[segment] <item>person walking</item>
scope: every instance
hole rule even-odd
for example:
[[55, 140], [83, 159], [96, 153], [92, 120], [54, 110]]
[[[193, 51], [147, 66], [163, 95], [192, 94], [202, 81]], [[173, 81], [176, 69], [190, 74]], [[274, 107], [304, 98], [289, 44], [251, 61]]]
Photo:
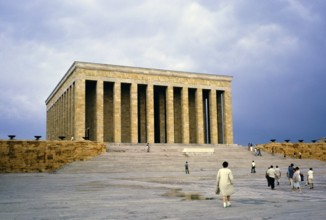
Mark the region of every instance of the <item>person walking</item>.
[[221, 194], [222, 196], [223, 206], [224, 208], [232, 206], [231, 205], [230, 198], [231, 196], [234, 192], [233, 181], [233, 177], [232, 172], [228, 167], [228, 162], [226, 161], [224, 161], [222, 165], [224, 167], [220, 169], [219, 169], [217, 174], [216, 183], [216, 194]]
[[185, 172], [186, 174], [190, 174], [189, 169], [189, 165], [187, 161], [186, 160], [185, 167]]
[[267, 171], [268, 178], [269, 184], [270, 185], [272, 190], [274, 190], [275, 186], [275, 178], [276, 174], [275, 173], [275, 168], [274, 170], [273, 165], [271, 165], [269, 169]]
[[268, 167], [265, 173], [265, 175], [267, 182], [268, 187], [270, 187], [270, 182], [268, 174], [268, 169], [269, 171], [270, 167]]
[[251, 173], [256, 173], [255, 166], [255, 162], [253, 161], [252, 160]]
[[294, 170], [294, 166], [292, 162], [291, 164], [288, 168], [288, 176], [289, 182], [291, 186], [292, 189], [293, 187], [293, 180]]
[[313, 173], [313, 168], [310, 168], [308, 172], [307, 173], [307, 182], [310, 187], [310, 189], [313, 189], [314, 188], [313, 183], [314, 185], [313, 180], [314, 177], [313, 176], [314, 171]]
[[281, 177], [281, 171], [279, 167], [277, 166], [279, 165], [276, 165], [275, 172], [275, 178], [277, 185], [279, 185], [279, 181]]
[[299, 167], [295, 167], [297, 168], [294, 168], [293, 181], [293, 189], [292, 189], [293, 191], [298, 190], [299, 190], [300, 194], [302, 192], [301, 189], [300, 185], [301, 179], [300, 171]]

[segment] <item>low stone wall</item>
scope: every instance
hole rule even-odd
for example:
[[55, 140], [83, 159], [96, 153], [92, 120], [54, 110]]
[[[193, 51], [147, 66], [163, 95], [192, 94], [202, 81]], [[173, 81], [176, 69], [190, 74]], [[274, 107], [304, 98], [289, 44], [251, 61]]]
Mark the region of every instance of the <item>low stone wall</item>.
[[59, 168], [65, 164], [80, 160], [86, 160], [101, 154], [106, 151], [106, 147], [104, 143], [87, 141], [31, 141], [9, 140], [0, 141], [0, 173], [8, 173], [31, 172], [43, 172], [52, 171]]
[[270, 153], [274, 150], [274, 153], [282, 154], [282, 155], [286, 154], [287, 157], [292, 157], [299, 158], [300, 152], [301, 154], [302, 159], [315, 159], [323, 161], [326, 161], [326, 143], [321, 142], [311, 143], [283, 143], [271, 142], [271, 143], [259, 145], [256, 147], [260, 147], [265, 151]]

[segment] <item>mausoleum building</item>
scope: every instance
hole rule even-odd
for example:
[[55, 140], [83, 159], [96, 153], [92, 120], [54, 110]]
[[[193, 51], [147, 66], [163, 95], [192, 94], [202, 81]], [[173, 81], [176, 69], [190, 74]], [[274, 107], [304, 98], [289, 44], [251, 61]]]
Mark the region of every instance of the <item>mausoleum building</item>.
[[203, 144], [233, 144], [232, 107], [231, 82], [233, 77], [229, 76], [154, 69], [80, 62], [74, 62], [67, 72], [46, 100], [47, 118], [47, 140], [55, 140], [62, 136], [68, 139], [81, 140], [86, 139], [101, 142], [124, 143], [162, 143]]

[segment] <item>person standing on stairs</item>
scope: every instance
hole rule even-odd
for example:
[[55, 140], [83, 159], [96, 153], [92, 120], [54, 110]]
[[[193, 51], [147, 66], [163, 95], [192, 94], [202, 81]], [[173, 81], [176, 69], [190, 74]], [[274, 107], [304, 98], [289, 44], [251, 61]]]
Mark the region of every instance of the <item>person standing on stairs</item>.
[[252, 160], [251, 173], [256, 173], [255, 166], [255, 162], [253, 161]]
[[189, 165], [187, 161], [186, 160], [185, 167], [185, 172], [186, 174], [190, 174], [189, 169]]

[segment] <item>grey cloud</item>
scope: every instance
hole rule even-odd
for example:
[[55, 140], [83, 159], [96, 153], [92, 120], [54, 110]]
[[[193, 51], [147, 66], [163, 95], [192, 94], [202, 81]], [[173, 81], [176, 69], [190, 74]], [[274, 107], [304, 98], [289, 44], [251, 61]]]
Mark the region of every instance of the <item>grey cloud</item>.
[[[74, 60], [102, 63], [106, 63], [210, 73], [215, 74], [234, 75], [233, 93], [235, 141], [239, 143], [268, 141], [270, 137], [302, 138], [316, 136], [324, 136], [325, 126], [321, 121], [325, 118], [325, 104], [309, 100], [309, 97], [322, 97], [326, 94], [321, 83], [325, 78], [325, 65], [323, 59], [325, 55], [325, 16], [323, 12], [326, 7], [323, 1], [304, 2], [292, 1], [187, 1], [183, 0], [170, 2], [162, 1], [76, 1], [30, 1], [29, 6], [10, 1], [0, 3], [8, 12], [0, 15], [1, 32], [0, 43], [2, 48], [0, 66], [2, 70], [0, 86], [4, 95], [0, 99], [0, 113], [6, 117], [0, 119], [0, 131], [6, 131], [21, 122], [20, 134], [26, 132], [23, 128], [30, 124], [30, 117], [25, 121], [17, 116], [17, 120], [7, 120], [10, 114], [7, 109], [14, 109], [14, 115], [27, 115], [35, 120], [37, 124], [33, 129], [37, 130], [44, 126], [45, 105], [44, 101]], [[308, 127], [300, 126], [300, 121], [304, 122]], [[16, 76], [20, 80], [12, 80]]]

